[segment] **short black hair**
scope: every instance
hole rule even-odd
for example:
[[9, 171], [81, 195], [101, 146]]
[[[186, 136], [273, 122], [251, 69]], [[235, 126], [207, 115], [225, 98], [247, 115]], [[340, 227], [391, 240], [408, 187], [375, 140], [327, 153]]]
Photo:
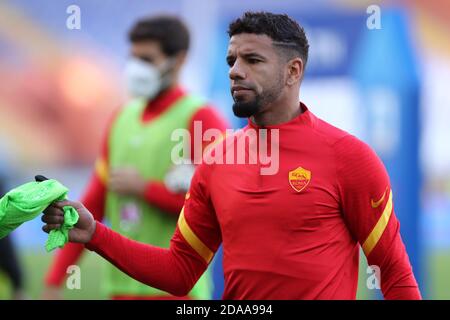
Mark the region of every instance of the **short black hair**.
[[296, 56], [300, 56], [302, 59], [305, 66], [308, 59], [309, 44], [304, 30], [296, 21], [292, 19], [286, 14], [275, 14], [267, 12], [245, 12], [242, 16], [230, 23], [228, 33], [230, 38], [234, 35], [245, 33], [257, 34], [259, 35], [264, 34], [268, 36], [274, 41], [274, 45], [281, 47], [290, 53], [289, 58]]
[[163, 52], [168, 56], [173, 56], [183, 51], [187, 51], [189, 48], [190, 39], [189, 30], [181, 19], [175, 16], [165, 15], [160, 15], [158, 16], [149, 17], [138, 20], [134, 25], [129, 32], [129, 40], [133, 43], [151, 40], [156, 41], [160, 44]]

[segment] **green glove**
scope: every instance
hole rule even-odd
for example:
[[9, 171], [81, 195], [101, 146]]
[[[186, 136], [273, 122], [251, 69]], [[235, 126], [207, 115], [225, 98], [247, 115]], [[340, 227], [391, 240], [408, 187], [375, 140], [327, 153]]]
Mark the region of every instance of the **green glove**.
[[[40, 182], [30, 182], [20, 186], [8, 192], [5, 196], [0, 199], [0, 240], [25, 222], [35, 218], [53, 202], [66, 199], [68, 189], [56, 180], [51, 179]], [[63, 208], [64, 212], [64, 222], [60, 229], [50, 231], [46, 244], [46, 249], [48, 252], [58, 247], [63, 247], [68, 241], [68, 233], [78, 221], [78, 214], [73, 207], [67, 206]]]

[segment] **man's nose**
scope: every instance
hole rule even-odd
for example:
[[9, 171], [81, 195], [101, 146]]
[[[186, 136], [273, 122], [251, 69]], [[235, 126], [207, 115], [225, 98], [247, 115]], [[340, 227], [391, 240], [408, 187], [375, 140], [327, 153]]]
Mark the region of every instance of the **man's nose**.
[[240, 63], [240, 59], [237, 59], [234, 63], [230, 68], [229, 73], [229, 78], [232, 80], [245, 79], [246, 76], [244, 68], [241, 62]]

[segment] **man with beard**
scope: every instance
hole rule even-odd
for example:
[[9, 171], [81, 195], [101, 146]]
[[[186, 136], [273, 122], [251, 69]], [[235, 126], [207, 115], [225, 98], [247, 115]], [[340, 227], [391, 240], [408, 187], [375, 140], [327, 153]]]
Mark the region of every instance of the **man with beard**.
[[[399, 230], [399, 224], [393, 209], [393, 194], [385, 168], [372, 149], [355, 137], [319, 119], [298, 99], [300, 87], [308, 57], [308, 42], [303, 28], [286, 15], [247, 12], [228, 26], [230, 39], [227, 56], [235, 116], [248, 118], [248, 124], [243, 131], [277, 130], [279, 134], [279, 170], [273, 175], [262, 175], [260, 171], [262, 164], [202, 164], [196, 170], [169, 249], [164, 249], [132, 241], [116, 233], [93, 219], [90, 213], [78, 202], [62, 201], [47, 208], [43, 217], [45, 232], [59, 227], [63, 220], [61, 210], [64, 205], [73, 205], [80, 214], [80, 220], [70, 234], [70, 241], [84, 243], [88, 249], [96, 252], [133, 278], [176, 295], [185, 295], [206, 269], [219, 245], [223, 243], [225, 283], [224, 299], [355, 299], [357, 290], [359, 250], [361, 246], [370, 264], [379, 266], [382, 291], [386, 299], [417, 299], [421, 298]], [[218, 146], [210, 153], [226, 151]], [[222, 147], [228, 145], [228, 139], [222, 142]], [[260, 140], [263, 135], [255, 135]]]

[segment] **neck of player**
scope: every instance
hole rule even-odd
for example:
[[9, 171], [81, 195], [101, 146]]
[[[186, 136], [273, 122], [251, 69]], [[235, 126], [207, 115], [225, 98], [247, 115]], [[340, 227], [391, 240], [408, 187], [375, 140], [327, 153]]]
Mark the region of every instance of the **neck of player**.
[[274, 101], [263, 106], [262, 105], [261, 111], [254, 115], [250, 117], [251, 122], [258, 126], [263, 127], [265, 126], [276, 125], [288, 122], [300, 115], [302, 111], [299, 100], [299, 91], [294, 90], [288, 94], [284, 95], [280, 95], [280, 97]]

